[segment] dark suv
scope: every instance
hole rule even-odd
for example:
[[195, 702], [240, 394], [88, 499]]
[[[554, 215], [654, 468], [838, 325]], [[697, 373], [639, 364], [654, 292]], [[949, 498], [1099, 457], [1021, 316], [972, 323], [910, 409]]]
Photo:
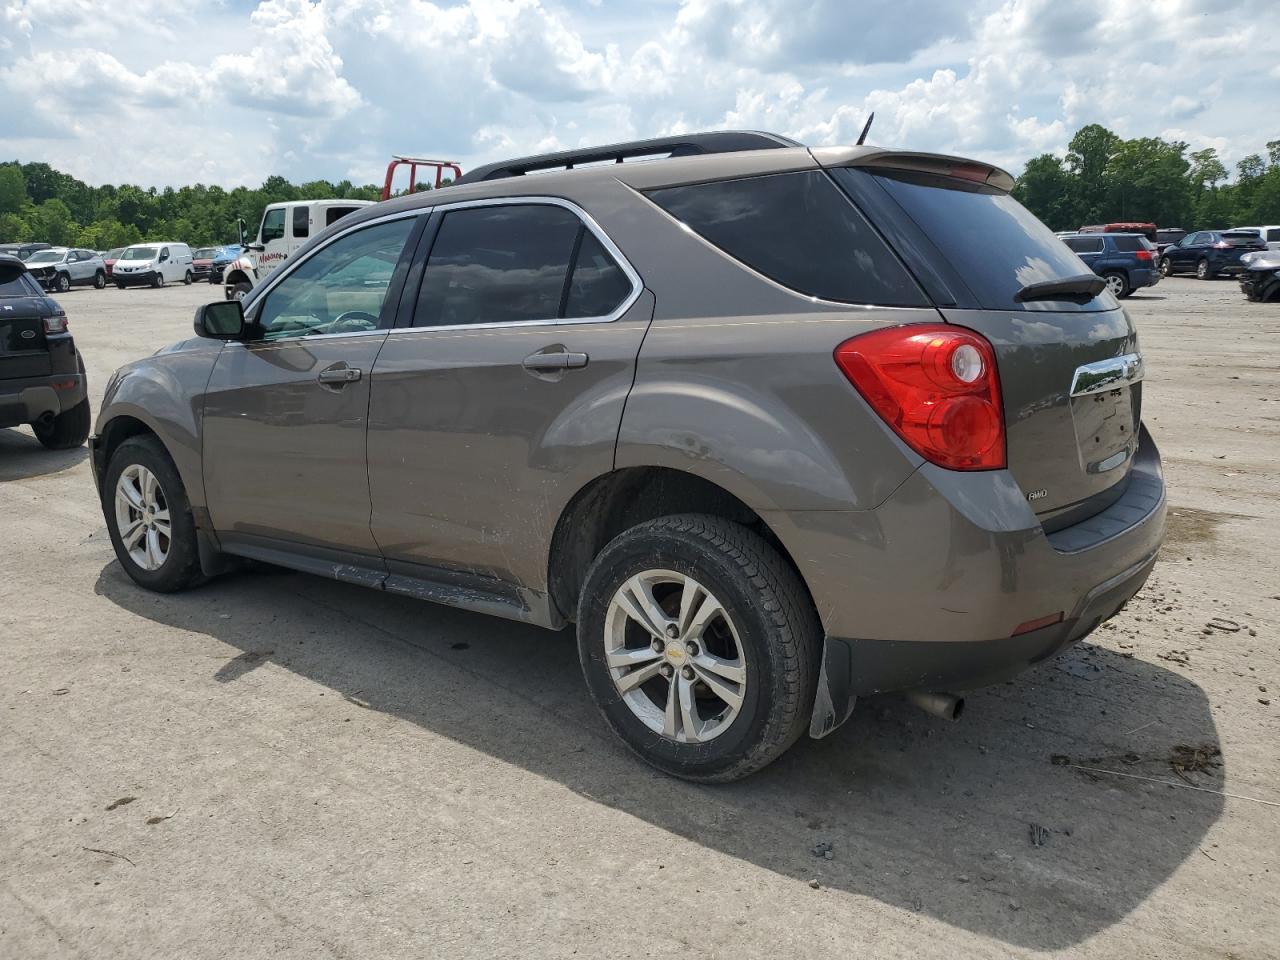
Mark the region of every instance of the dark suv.
[[38, 440], [49, 449], [78, 447], [88, 436], [91, 420], [84, 366], [68, 329], [67, 318], [61, 307], [45, 293], [17, 257], [0, 255], [0, 428], [30, 423]]
[[454, 185], [361, 208], [314, 236], [242, 301], [219, 300], [196, 311], [195, 338], [119, 369], [108, 383], [91, 450], [106, 521], [121, 567], [144, 588], [182, 590], [241, 556], [557, 630], [574, 621], [587, 687], [621, 740], [660, 769], [698, 780], [732, 780], [765, 765], [803, 734], [825, 736], [847, 719], [858, 696], [900, 690], [934, 713], [954, 718], [962, 703], [953, 692], [1002, 680], [1076, 642], [1118, 611], [1148, 577], [1164, 532], [1165, 497], [1158, 453], [1141, 420], [1143, 366], [1135, 328], [1104, 282], [1010, 195], [1013, 178], [983, 162], [864, 146], [811, 149], [771, 134], [726, 131], [514, 160], [476, 169]]
[[1164, 277], [1183, 272], [1193, 272], [1198, 279], [1209, 280], [1222, 273], [1237, 274], [1245, 270], [1240, 257], [1249, 252], [1268, 249], [1266, 242], [1254, 231], [1198, 231], [1190, 234], [1164, 250], [1160, 260], [1160, 272]]
[[1160, 278], [1156, 263], [1156, 248], [1145, 236], [1138, 234], [1106, 233], [1088, 233], [1064, 236], [1062, 241], [1083, 260], [1088, 267], [1105, 280], [1112, 293], [1119, 298], [1128, 297], [1136, 289], [1157, 284]]

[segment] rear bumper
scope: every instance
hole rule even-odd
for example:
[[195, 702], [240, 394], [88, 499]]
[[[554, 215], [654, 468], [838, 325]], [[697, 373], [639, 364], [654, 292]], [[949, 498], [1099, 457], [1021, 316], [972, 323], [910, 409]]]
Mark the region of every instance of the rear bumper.
[[0, 380], [0, 428], [32, 423], [46, 416], [58, 415], [83, 400], [87, 394], [85, 377], [78, 374], [53, 374], [38, 377], [10, 380]]
[[[1008, 472], [957, 473], [925, 464], [877, 509], [857, 512], [770, 513], [765, 518], [796, 562], [819, 610], [827, 640], [812, 733], [821, 736], [844, 720], [858, 695], [915, 689], [962, 690], [1003, 680], [1077, 642], [1118, 611], [1146, 580], [1164, 536], [1166, 501], [1158, 450], [1144, 427], [1123, 495], [1104, 511], [1076, 525], [1047, 535]], [[1022, 625], [1060, 615], [1060, 621], [1020, 634]]]

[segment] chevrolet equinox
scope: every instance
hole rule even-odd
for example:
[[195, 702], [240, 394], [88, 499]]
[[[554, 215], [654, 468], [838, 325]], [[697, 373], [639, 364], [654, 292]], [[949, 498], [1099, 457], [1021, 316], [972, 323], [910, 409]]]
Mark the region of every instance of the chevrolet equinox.
[[574, 622], [586, 685], [609, 725], [644, 761], [697, 781], [730, 781], [767, 765], [805, 733], [824, 737], [848, 718], [857, 697], [893, 690], [949, 717], [962, 705], [955, 693], [1001, 680], [1066, 648], [1115, 614], [1147, 579], [1164, 532], [1165, 493], [1157, 449], [1141, 422], [1143, 364], [1134, 325], [1101, 279], [1010, 195], [1011, 176], [983, 162], [868, 146], [811, 149], [772, 134], [723, 131], [492, 163], [446, 187], [363, 208], [317, 234], [245, 299], [200, 307], [193, 338], [117, 370], [107, 387], [92, 443], [94, 471], [118, 562], [145, 589], [190, 588], [242, 557], [559, 630]]

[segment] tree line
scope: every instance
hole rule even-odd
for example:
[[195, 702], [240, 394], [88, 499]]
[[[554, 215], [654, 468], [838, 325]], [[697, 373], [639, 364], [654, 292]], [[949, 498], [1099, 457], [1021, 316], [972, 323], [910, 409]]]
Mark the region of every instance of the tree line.
[[1280, 224], [1280, 139], [1266, 142], [1266, 155], [1254, 153], [1237, 162], [1234, 182], [1228, 182], [1229, 173], [1214, 148], [1190, 152], [1188, 143], [1148, 137], [1125, 140], [1101, 125], [1091, 124], [1080, 129], [1071, 140], [1065, 157], [1047, 153], [1030, 160], [1016, 183], [1014, 195], [1051, 228], [1064, 231], [1088, 224], [1135, 221], [1191, 230], [1220, 229], [1236, 225]]
[[[1152, 137], [1125, 140], [1099, 124], [1086, 125], [1074, 135], [1064, 157], [1046, 153], [1030, 160], [1016, 183], [1014, 195], [1051, 228], [1066, 231], [1086, 224], [1142, 220], [1187, 229], [1213, 229], [1235, 225], [1280, 223], [1280, 139], [1266, 142], [1266, 154], [1251, 154], [1237, 163], [1234, 183], [1214, 148], [1191, 152], [1187, 143]], [[238, 218], [255, 230], [266, 204], [283, 201], [332, 198], [378, 200], [380, 186], [316, 180], [296, 185], [279, 176], [269, 177], [258, 189], [199, 185], [158, 189], [127, 184], [91, 186], [44, 163], [0, 163], [0, 242], [43, 241], [102, 250], [153, 239], [172, 239], [197, 246], [235, 242]]]
[[130, 184], [91, 186], [44, 163], [0, 163], [0, 242], [44, 241], [52, 244], [103, 250], [153, 239], [175, 240], [197, 246], [235, 243], [237, 219], [244, 219], [250, 231], [255, 231], [265, 207], [271, 203], [303, 199], [381, 199], [380, 185], [354, 186], [348, 179], [335, 183], [322, 179], [295, 185], [280, 176], [269, 177], [259, 188], [206, 186], [202, 184], [177, 188], [145, 188]]

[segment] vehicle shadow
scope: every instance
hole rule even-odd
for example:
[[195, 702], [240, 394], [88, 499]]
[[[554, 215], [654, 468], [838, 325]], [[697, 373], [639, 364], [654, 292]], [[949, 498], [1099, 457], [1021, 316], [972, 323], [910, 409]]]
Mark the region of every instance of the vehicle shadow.
[[[216, 638], [239, 652], [209, 671], [208, 679], [228, 685], [268, 662], [335, 691], [354, 703], [410, 722], [721, 853], [795, 879], [871, 898], [1027, 949], [1068, 949], [1123, 919], [1193, 855], [1223, 810], [1222, 797], [1079, 770], [1069, 763], [1178, 782], [1169, 760], [1176, 746], [1216, 746], [1216, 732], [1205, 695], [1193, 682], [1153, 665], [1088, 643], [1013, 682], [971, 695], [963, 721], [949, 725], [889, 697], [862, 703], [847, 726], [822, 741], [802, 741], [778, 762], [745, 782], [708, 788], [670, 779], [642, 765], [615, 741], [590, 702], [580, 675], [573, 632], [556, 633], [267, 567], [228, 576], [190, 593], [160, 596], [140, 591], [113, 560], [100, 572], [95, 592], [138, 616]], [[1221, 768], [1181, 774], [1203, 788], [1221, 789]], [[833, 845], [830, 861], [812, 852], [819, 842]]]
[[88, 457], [88, 449], [84, 445], [68, 450], [48, 450], [28, 432], [18, 429], [0, 429], [0, 482], [19, 480], [62, 472], [83, 462]]

